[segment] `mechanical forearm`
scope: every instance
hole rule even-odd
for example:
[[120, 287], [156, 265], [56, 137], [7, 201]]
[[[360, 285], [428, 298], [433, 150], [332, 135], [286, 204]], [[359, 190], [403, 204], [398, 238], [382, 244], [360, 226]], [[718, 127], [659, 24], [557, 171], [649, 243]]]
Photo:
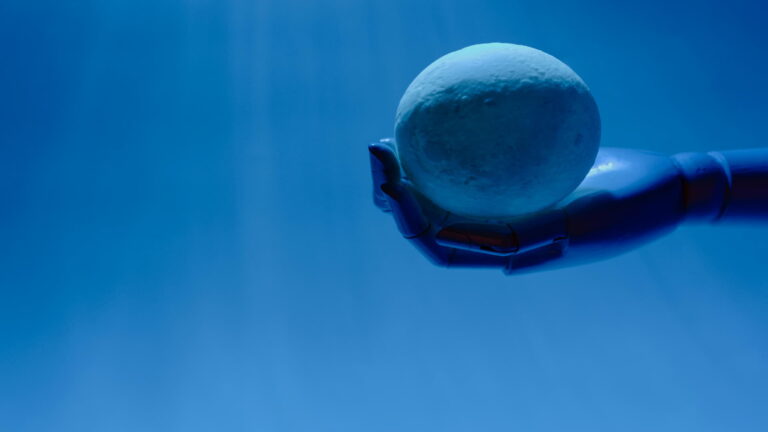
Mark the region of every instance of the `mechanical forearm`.
[[683, 153], [673, 156], [683, 173], [684, 183], [684, 203], [687, 221], [713, 222], [718, 220], [727, 221], [761, 220], [768, 221], [768, 148], [702, 153]]

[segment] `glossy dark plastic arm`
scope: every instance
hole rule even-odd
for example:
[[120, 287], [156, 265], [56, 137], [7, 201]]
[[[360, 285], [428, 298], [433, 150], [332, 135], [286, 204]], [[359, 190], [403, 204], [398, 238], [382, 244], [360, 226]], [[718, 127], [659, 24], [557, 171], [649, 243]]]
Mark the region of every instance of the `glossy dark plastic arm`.
[[730, 151], [721, 153], [728, 165], [730, 177], [730, 193], [727, 198], [725, 210], [721, 218], [723, 220], [738, 220], [742, 219], [768, 221], [768, 148]]
[[402, 175], [392, 141], [384, 140], [370, 146], [375, 202], [382, 210], [391, 212], [401, 233], [435, 264], [452, 267], [498, 267], [510, 273], [549, 269], [588, 263], [612, 257], [641, 246], [672, 231], [681, 223], [708, 222], [768, 221], [768, 148], [706, 153], [682, 153], [671, 156], [639, 150], [605, 147], [601, 149], [590, 172], [574, 192], [557, 204], [539, 212], [498, 221], [484, 221], [453, 215], [437, 207], [417, 192]]
[[686, 221], [694, 221], [711, 222], [716, 221], [729, 222], [752, 221], [768, 222], [768, 148], [758, 148], [720, 152], [698, 153], [682, 153], [672, 156], [680, 168], [684, 183], [684, 196], [686, 208]]

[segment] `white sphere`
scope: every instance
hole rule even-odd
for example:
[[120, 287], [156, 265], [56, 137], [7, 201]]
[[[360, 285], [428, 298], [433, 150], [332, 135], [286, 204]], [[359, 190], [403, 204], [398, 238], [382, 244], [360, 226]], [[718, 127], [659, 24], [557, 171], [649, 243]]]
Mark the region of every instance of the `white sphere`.
[[403, 169], [418, 191], [440, 207], [457, 214], [484, 219], [498, 219], [538, 211], [557, 202], [574, 190], [583, 179], [594, 162], [599, 147], [600, 123], [597, 106], [587, 86], [577, 74], [558, 59], [534, 48], [506, 43], [491, 43], [470, 46], [439, 58], [416, 77], [404, 94], [397, 109], [395, 134], [398, 153]]

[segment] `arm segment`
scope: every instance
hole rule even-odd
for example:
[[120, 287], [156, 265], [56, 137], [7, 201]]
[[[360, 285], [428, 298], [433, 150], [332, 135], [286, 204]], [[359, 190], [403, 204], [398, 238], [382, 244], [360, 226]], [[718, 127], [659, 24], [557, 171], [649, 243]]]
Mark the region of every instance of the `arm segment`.
[[703, 153], [682, 153], [672, 156], [680, 169], [684, 181], [683, 196], [686, 222], [745, 221], [768, 221], [768, 148], [751, 149]]

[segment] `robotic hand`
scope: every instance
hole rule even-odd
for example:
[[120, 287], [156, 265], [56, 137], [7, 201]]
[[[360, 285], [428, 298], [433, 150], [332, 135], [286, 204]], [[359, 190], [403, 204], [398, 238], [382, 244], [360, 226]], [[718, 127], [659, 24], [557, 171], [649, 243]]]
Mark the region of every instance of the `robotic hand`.
[[452, 214], [436, 206], [417, 191], [402, 174], [393, 141], [382, 140], [369, 146], [374, 192], [374, 202], [382, 211], [392, 213], [400, 232], [436, 265], [451, 267], [494, 267], [503, 269], [506, 274], [578, 265], [612, 257], [638, 247], [670, 232], [683, 222], [705, 222], [751, 220], [768, 221], [768, 148], [704, 153], [681, 153], [673, 156], [622, 148], [601, 148], [591, 170], [577, 189], [558, 203], [537, 213], [500, 220], [479, 220]]

